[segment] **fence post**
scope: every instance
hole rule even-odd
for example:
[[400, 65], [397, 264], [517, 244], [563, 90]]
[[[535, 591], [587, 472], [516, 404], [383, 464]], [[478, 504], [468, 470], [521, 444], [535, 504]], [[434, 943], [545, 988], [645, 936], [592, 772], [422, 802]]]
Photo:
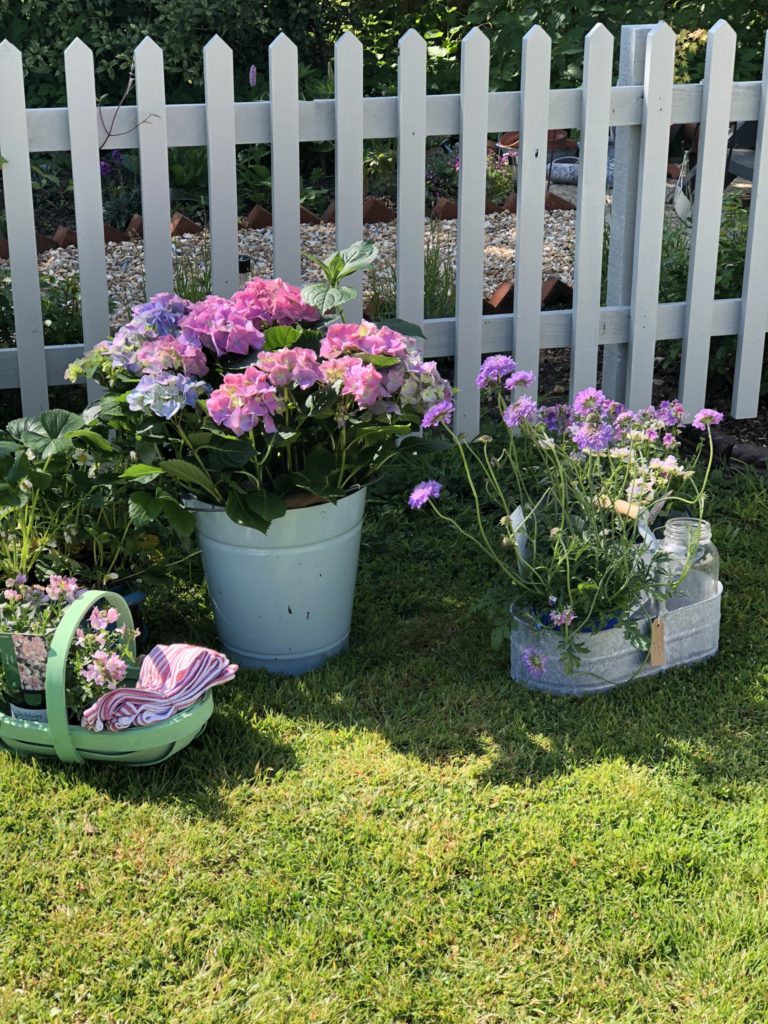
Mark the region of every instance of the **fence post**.
[[[616, 129], [607, 280], [606, 306], [628, 306], [631, 298], [636, 219], [636, 201], [639, 178], [639, 166], [642, 126], [639, 124]], [[621, 27], [618, 86], [643, 85], [647, 38], [654, 25], [632, 25]], [[625, 394], [628, 348], [626, 344], [616, 344], [603, 347], [602, 389], [611, 399], [624, 402]]]

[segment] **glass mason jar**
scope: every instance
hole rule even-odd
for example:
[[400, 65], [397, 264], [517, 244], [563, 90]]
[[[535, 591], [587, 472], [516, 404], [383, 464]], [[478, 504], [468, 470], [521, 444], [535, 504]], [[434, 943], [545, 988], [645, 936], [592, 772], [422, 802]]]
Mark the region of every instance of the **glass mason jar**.
[[716, 595], [719, 581], [719, 554], [712, 540], [711, 527], [707, 521], [690, 518], [673, 518], [666, 522], [663, 536], [657, 549], [664, 554], [659, 581], [669, 588], [666, 604], [670, 610], [703, 601]]

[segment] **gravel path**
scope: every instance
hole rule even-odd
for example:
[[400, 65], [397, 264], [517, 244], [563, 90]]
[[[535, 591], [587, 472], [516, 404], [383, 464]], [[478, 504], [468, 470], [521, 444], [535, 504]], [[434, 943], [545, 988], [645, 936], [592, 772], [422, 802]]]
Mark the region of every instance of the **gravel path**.
[[[106, 247], [108, 287], [113, 300], [112, 323], [117, 327], [128, 318], [130, 307], [144, 299], [143, 245], [141, 241], [108, 243]], [[498, 284], [514, 275], [515, 217], [506, 213], [489, 215], [485, 219], [485, 293], [489, 296]], [[545, 213], [543, 275], [557, 275], [572, 284], [575, 211], [553, 211]], [[244, 229], [239, 232], [239, 251], [252, 256], [252, 275], [268, 277], [272, 275], [272, 229]], [[380, 251], [377, 267], [381, 271], [394, 264], [396, 249], [396, 227], [394, 223], [365, 225], [364, 236], [377, 244]], [[335, 249], [334, 225], [301, 225], [302, 251], [327, 258]], [[78, 253], [75, 247], [50, 251], [41, 255], [40, 271], [58, 276], [76, 274], [78, 270]], [[209, 255], [209, 236], [205, 233], [174, 238], [174, 245], [182, 261], [204, 265]], [[425, 238], [433, 234], [446, 261], [455, 266], [456, 221], [425, 222]], [[306, 280], [317, 279], [317, 269], [308, 260], [302, 259], [302, 270]]]

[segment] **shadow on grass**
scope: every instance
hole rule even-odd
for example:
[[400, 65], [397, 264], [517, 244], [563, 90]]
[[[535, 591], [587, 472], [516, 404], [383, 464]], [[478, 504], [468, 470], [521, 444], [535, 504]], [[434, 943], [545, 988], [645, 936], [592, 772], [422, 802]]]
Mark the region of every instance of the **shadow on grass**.
[[[560, 698], [530, 691], [509, 678], [508, 650], [490, 651], [488, 622], [471, 611], [475, 599], [489, 583], [486, 566], [451, 542], [451, 536], [427, 518], [416, 522], [382, 514], [365, 531], [351, 650], [323, 669], [299, 679], [276, 681], [260, 673], [253, 675], [253, 698], [265, 710], [342, 727], [352, 726], [377, 731], [399, 752], [437, 763], [457, 758], [486, 758], [482, 778], [490, 784], [534, 783], [603, 760], [617, 758], [651, 767], [661, 765], [712, 780], [747, 782], [768, 777], [768, 571], [764, 554], [768, 501], [765, 485], [724, 481], [714, 496], [726, 585], [719, 656], [713, 660], [585, 699]], [[749, 491], [757, 486], [753, 522], [749, 523]]]

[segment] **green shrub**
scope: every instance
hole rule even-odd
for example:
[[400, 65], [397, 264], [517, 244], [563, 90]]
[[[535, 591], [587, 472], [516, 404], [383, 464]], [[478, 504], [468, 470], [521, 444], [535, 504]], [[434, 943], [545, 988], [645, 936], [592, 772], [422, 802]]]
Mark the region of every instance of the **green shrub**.
[[[76, 275], [57, 277], [41, 274], [40, 279], [41, 302], [43, 319], [44, 338], [46, 345], [78, 343], [82, 341], [82, 326], [79, 281]], [[15, 328], [10, 274], [6, 273], [0, 278], [0, 347], [7, 348], [15, 345]]]

